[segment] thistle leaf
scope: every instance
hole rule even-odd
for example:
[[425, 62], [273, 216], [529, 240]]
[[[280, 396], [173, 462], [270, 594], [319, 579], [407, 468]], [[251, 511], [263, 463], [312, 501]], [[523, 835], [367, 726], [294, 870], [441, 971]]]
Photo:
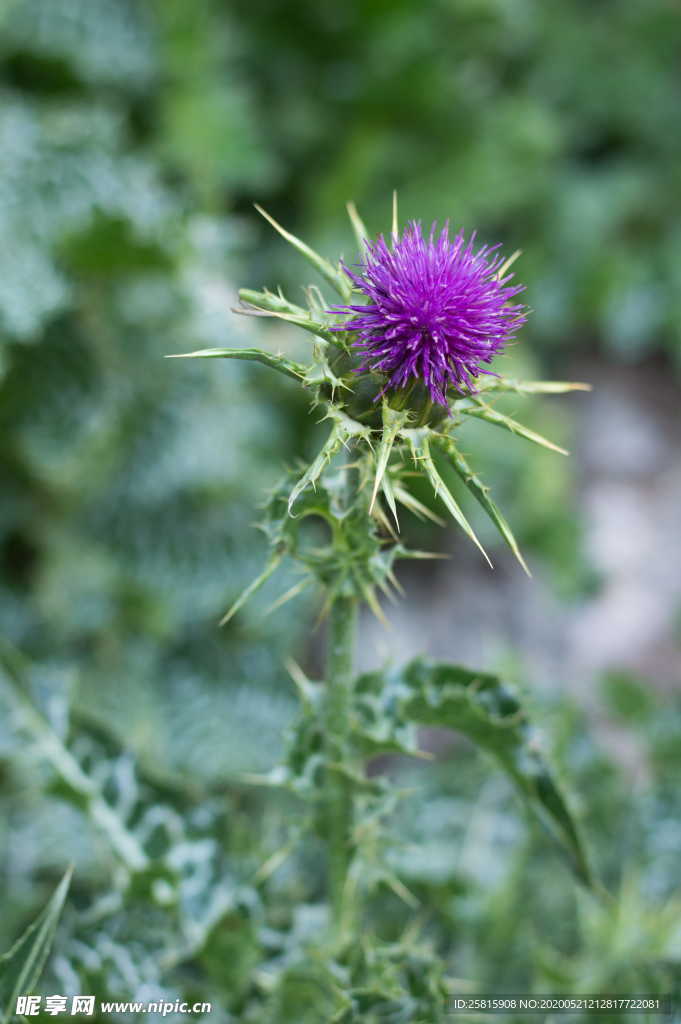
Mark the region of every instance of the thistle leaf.
[[[376, 470], [369, 512], [373, 510], [374, 504], [389, 461], [390, 454], [397, 436], [408, 421], [408, 412], [401, 410], [393, 410], [384, 398], [382, 409], [382, 422], [383, 426], [381, 440], [378, 447], [376, 462]], [[394, 509], [393, 513], [396, 517]]]
[[352, 225], [355, 236], [360, 252], [364, 252], [364, 242], [369, 236], [366, 228], [357, 210], [355, 203], [351, 201], [346, 204], [347, 212]]
[[478, 392], [510, 392], [524, 394], [561, 394], [573, 391], [591, 391], [592, 387], [589, 383], [577, 382], [549, 381], [520, 381], [502, 377], [489, 376], [483, 381], [479, 382], [477, 388]]
[[114, 807], [105, 799], [97, 782], [86, 773], [33, 700], [28, 675], [30, 664], [7, 642], [0, 640], [0, 681], [4, 682], [13, 705], [18, 712], [24, 728], [39, 741], [39, 749], [57, 773], [68, 796], [106, 838], [113, 850], [131, 874], [146, 871], [149, 866], [149, 860], [141, 844]]
[[396, 492], [392, 482], [388, 475], [384, 475], [381, 485], [383, 493], [394, 520], [396, 528], [399, 533], [399, 522], [396, 505]]
[[417, 910], [421, 905], [419, 899], [391, 872], [385, 871], [383, 874], [383, 881], [394, 893], [400, 899], [412, 910]]
[[354, 574], [359, 588], [368, 606], [375, 617], [386, 629], [390, 630], [393, 627], [386, 617], [377, 598], [375, 588], [363, 580], [359, 574]]
[[284, 665], [289, 675], [296, 686], [301, 701], [309, 708], [316, 706], [319, 700], [320, 692], [320, 687], [312, 682], [303, 671], [301, 667], [291, 658], [285, 660]]
[[245, 588], [220, 621], [219, 626], [225, 626], [231, 619], [244, 605], [257, 590], [266, 582], [279, 566], [283, 558], [283, 554], [276, 552], [268, 561], [262, 572]]
[[[406, 724], [445, 727], [461, 733], [495, 758], [510, 778], [531, 809], [559, 843], [579, 880], [588, 887], [596, 887], [581, 835], [561, 788], [536, 742], [527, 713], [518, 700], [495, 675], [472, 671], [463, 667], [417, 658], [402, 668], [390, 673], [386, 681], [382, 673], [369, 674], [357, 680], [356, 691], [373, 693], [382, 704], [376, 713], [379, 720], [390, 719], [395, 736], [403, 736]], [[385, 749], [392, 749], [388, 740]]]
[[489, 490], [474, 473], [461, 453], [451, 438], [439, 438], [437, 442], [450, 458], [453, 467], [464, 484], [484, 509], [495, 524], [501, 535], [513, 553], [528, 576], [531, 575], [508, 523], [498, 507], [489, 495]]
[[0, 958], [0, 1024], [7, 1024], [13, 1017], [18, 996], [32, 993], [40, 978], [54, 939], [59, 919], [69, 887], [73, 870], [71, 866], [64, 875], [49, 901], [38, 917], [33, 921], [11, 949]]
[[405, 713], [420, 724], [446, 726], [462, 733], [497, 759], [538, 816], [560, 842], [568, 854], [577, 877], [587, 886], [593, 883], [585, 849], [579, 831], [562, 793], [536, 743], [524, 709], [496, 676], [472, 671], [461, 667], [434, 663], [417, 659], [406, 668], [404, 676], [410, 695], [406, 703]]
[[473, 417], [481, 419], [548, 449], [567, 456], [569, 452], [565, 449], [555, 444], [536, 432], [508, 416], [481, 402], [465, 400], [461, 403], [455, 403], [456, 410]]
[[313, 317], [325, 317], [328, 305], [317, 285], [309, 285], [304, 289], [308, 303], [308, 312]]
[[[396, 541], [398, 540], [398, 536], [394, 523], [390, 520], [380, 504], [374, 505], [374, 507], [371, 514], [379, 525], [383, 528], [385, 532], [389, 535]], [[399, 528], [399, 524], [397, 524], [397, 528]]]
[[391, 231], [393, 240], [397, 239], [399, 233], [398, 222], [398, 200], [397, 191], [393, 189], [392, 200], [392, 229]]
[[275, 294], [266, 289], [261, 292], [243, 288], [238, 291], [239, 300], [261, 310], [278, 313], [287, 313], [296, 316], [305, 316], [307, 312], [304, 308], [286, 300], [281, 293]]
[[344, 299], [349, 298], [352, 288], [350, 282], [345, 276], [340, 269], [335, 267], [301, 240], [281, 226], [278, 222], [261, 207], [255, 203], [255, 208], [285, 240], [301, 253], [334, 288]]
[[415, 549], [403, 549], [398, 556], [402, 559], [427, 560], [447, 560], [451, 557], [448, 553], [422, 551]]
[[342, 340], [342, 334], [331, 331], [327, 325], [315, 320], [306, 312], [301, 315], [297, 315], [280, 312], [273, 310], [242, 310], [236, 309], [235, 312], [245, 315], [272, 317], [296, 325], [346, 352], [346, 346]]
[[340, 410], [333, 406], [329, 406], [328, 417], [334, 419], [334, 425], [324, 445], [291, 492], [288, 501], [289, 515], [296, 500], [307, 487], [315, 484], [330, 461], [343, 445], [353, 438], [360, 436], [368, 441], [371, 432], [365, 427], [349, 417]]
[[291, 587], [276, 599], [266, 610], [265, 617], [271, 614], [276, 610], [295, 598], [314, 582], [310, 576], [306, 576]]
[[260, 362], [260, 363], [297, 380], [303, 380], [307, 369], [304, 365], [289, 360], [282, 356], [256, 349], [210, 348], [186, 353], [169, 355], [165, 358], [221, 358]]
[[262, 864], [253, 877], [254, 884], [259, 885], [266, 881], [291, 855], [301, 839], [297, 833], [291, 840], [268, 857], [266, 861]]
[[400, 486], [392, 485], [394, 496], [399, 502], [415, 514], [420, 519], [428, 519], [437, 525], [442, 527], [446, 525], [445, 521], [424, 504], [417, 499], [409, 492]]
[[400, 433], [407, 441], [410, 447], [413, 459], [425, 473], [429, 480], [436, 496], [439, 496], [456, 522], [478, 548], [492, 569], [492, 563], [478, 539], [460, 507], [448, 489], [441, 477], [433, 461], [429, 445], [429, 431], [423, 427], [415, 429], [403, 429]]
[[328, 362], [324, 356], [323, 352], [316, 352], [314, 361], [311, 365], [304, 367], [304, 384], [309, 387], [313, 387], [325, 383], [331, 386], [332, 397], [337, 389], [348, 391], [352, 390], [351, 386], [345, 383], [343, 379], [336, 376], [331, 369]]

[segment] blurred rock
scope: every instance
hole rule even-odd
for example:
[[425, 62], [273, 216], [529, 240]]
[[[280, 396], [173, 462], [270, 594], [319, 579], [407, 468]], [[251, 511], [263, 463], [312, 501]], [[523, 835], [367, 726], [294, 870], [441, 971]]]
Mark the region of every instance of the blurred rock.
[[362, 665], [367, 668], [387, 659], [402, 660], [422, 651], [439, 658], [496, 668], [514, 658], [520, 659], [523, 679], [531, 686], [558, 687], [573, 691], [583, 703], [596, 698], [595, 682], [606, 670], [626, 668], [663, 689], [681, 681], [681, 646], [676, 635], [681, 597], [681, 536], [677, 522], [681, 505], [681, 468], [676, 457], [681, 445], [681, 425], [677, 413], [677, 394], [672, 375], [662, 366], [624, 367], [595, 360], [575, 368], [568, 376], [592, 381], [594, 390], [581, 406], [575, 425], [577, 500], [584, 527], [583, 545], [601, 581], [595, 593], [574, 604], [557, 597], [549, 571], [530, 556], [534, 577], [528, 581], [502, 550], [495, 554], [496, 572], [486, 571], [473, 550], [452, 535], [456, 560], [444, 563], [425, 563], [403, 577], [408, 598], [391, 611], [392, 630], [387, 632], [367, 615], [363, 624]]

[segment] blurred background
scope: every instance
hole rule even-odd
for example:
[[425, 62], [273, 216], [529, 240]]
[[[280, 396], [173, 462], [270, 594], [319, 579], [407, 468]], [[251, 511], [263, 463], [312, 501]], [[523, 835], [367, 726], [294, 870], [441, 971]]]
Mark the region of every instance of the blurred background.
[[[111, 999], [159, 990], [213, 996], [225, 1020], [308, 1020], [295, 1002], [268, 1004], [267, 983], [254, 984], [262, 954], [248, 903], [253, 870], [281, 843], [288, 802], [244, 785], [240, 776], [275, 765], [296, 698], [282, 661], [288, 653], [318, 672], [314, 602], [298, 602], [265, 619], [262, 611], [287, 585], [281, 578], [222, 631], [217, 620], [264, 562], [255, 507], [285, 465], [316, 450], [317, 426], [297, 388], [248, 364], [165, 362], [164, 355], [208, 346], [271, 345], [295, 352], [299, 338], [232, 315], [236, 287], [282, 286], [294, 302], [310, 273], [251, 208], [255, 201], [329, 257], [356, 258], [344, 204], [354, 198], [372, 234], [388, 229], [391, 191], [398, 190], [401, 219], [443, 220], [524, 253], [516, 268], [534, 315], [500, 369], [517, 374], [588, 380], [594, 393], [521, 404], [525, 419], [573, 452], [569, 461], [485, 429], [466, 428], [465, 447], [492, 485], [534, 572], [528, 581], [472, 508], [470, 516], [496, 561], [492, 575], [458, 536], [406, 522], [409, 537], [452, 558], [402, 573], [407, 599], [392, 611], [393, 633], [368, 619], [362, 624], [361, 667], [422, 652], [501, 671], [528, 694], [590, 837], [598, 869], [615, 896], [606, 909], [585, 902], [547, 841], [528, 828], [507, 786], [467, 745], [442, 736], [436, 765], [394, 766], [413, 791], [398, 813], [396, 863], [423, 906], [423, 926], [450, 973], [484, 987], [581, 991], [678, 985], [681, 974], [681, 592], [679, 384], [681, 380], [681, 19], [673, 0], [434, 0], [350, 0], [342, 4], [248, 0], [2, 0], [0, 12], [0, 636], [8, 651], [23, 651], [22, 683], [61, 742], [94, 771], [136, 828], [176, 854], [193, 887], [181, 909], [126, 900], [104, 907], [113, 856], [59, 780], [44, 734], [14, 721], [18, 696], [7, 688], [0, 730], [1, 949], [30, 921], [69, 859], [78, 869], [56, 956], [51, 991], [96, 991]], [[266, 895], [284, 944], [302, 942], [316, 920], [306, 885], [320, 874], [314, 849], [272, 875]], [[374, 909], [382, 937], [397, 935], [413, 913], [385, 894]], [[172, 936], [181, 916], [203, 921], [203, 941], [183, 959]]]

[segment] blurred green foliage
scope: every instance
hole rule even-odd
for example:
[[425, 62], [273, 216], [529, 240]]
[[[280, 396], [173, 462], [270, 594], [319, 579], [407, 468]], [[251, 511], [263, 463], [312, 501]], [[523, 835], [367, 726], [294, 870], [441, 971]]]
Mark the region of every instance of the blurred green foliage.
[[398, 188], [403, 215], [429, 220], [446, 218], [526, 251], [520, 267], [535, 313], [529, 332], [555, 344], [591, 344], [594, 336], [618, 356], [633, 359], [663, 344], [677, 360], [681, 351], [681, 244], [677, 169], [681, 156], [679, 133], [673, 130], [681, 95], [676, 66], [681, 30], [675, 6], [666, 0], [643, 3], [509, 0], [439, 0], [426, 10], [411, 0], [363, 0], [321, 7], [311, 2], [276, 5], [236, 0], [233, 9], [252, 67], [256, 54], [268, 54], [253, 76], [260, 123], [287, 173], [273, 194], [274, 214], [285, 220], [295, 215], [306, 234], [331, 247], [343, 236], [342, 209], [346, 199], [355, 198], [371, 231], [387, 227], [389, 190]]
[[[134, 746], [175, 761], [197, 757], [197, 744], [218, 715], [205, 713], [207, 701], [223, 706], [225, 684], [244, 697], [234, 697], [244, 756], [248, 750], [250, 679], [275, 680], [283, 639], [290, 643], [286, 619], [267, 627], [268, 644], [260, 625], [225, 636], [214, 625], [257, 564], [259, 546], [250, 526], [263, 485], [276, 477], [287, 441], [295, 432], [279, 403], [255, 399], [270, 387], [257, 373], [205, 375], [165, 361], [163, 356], [192, 340], [222, 345], [240, 333], [229, 311], [231, 269], [241, 242], [238, 230], [224, 215], [190, 207], [184, 190], [170, 183], [170, 167], [157, 156], [157, 131], [145, 108], [158, 91], [163, 70], [161, 31], [133, 4], [103, 2], [12, 5], [5, 14], [0, 221], [5, 239], [0, 303], [5, 359], [2, 388], [0, 460], [4, 497], [0, 524], [1, 600], [4, 635], [40, 658], [69, 668], [77, 663], [79, 700], [117, 723]], [[202, 709], [194, 718], [177, 703]]]
[[[443, 1021], [446, 994], [480, 992], [681, 993], [681, 909], [678, 898], [678, 854], [681, 814], [678, 785], [681, 711], [678, 699], [657, 698], [632, 679], [616, 689], [605, 679], [601, 727], [566, 699], [534, 700], [554, 762], [569, 777], [597, 872], [609, 892], [601, 898], [574, 885], [549, 838], [524, 822], [509, 781], [466, 745], [447, 746], [436, 763], [396, 757], [371, 767], [371, 778], [389, 768], [404, 791], [398, 806], [383, 808], [395, 840], [387, 850], [389, 866], [408, 888], [392, 890], [387, 874], [373, 890], [362, 933], [340, 957], [331, 958], [320, 941], [327, 921], [320, 844], [306, 829], [304, 807], [282, 793], [202, 779], [197, 771], [168, 777], [157, 758], [137, 763], [108, 730], [68, 704], [59, 682], [2, 651], [2, 685], [22, 747], [18, 749], [3, 728], [2, 750], [13, 755], [3, 786], [8, 832], [3, 835], [4, 873], [11, 878], [13, 931], [48, 897], [66, 860], [76, 862], [71, 892], [42, 991], [95, 992], [105, 999], [200, 999], [214, 1002], [213, 1020], [276, 1024], [280, 1021]], [[71, 763], [86, 768], [113, 812], [117, 827], [102, 827]], [[611, 1016], [611, 1021], [653, 1021], [644, 1015]], [[363, 843], [371, 849], [372, 827], [367, 819]]]
[[[298, 283], [299, 271], [267, 229], [245, 223], [254, 198], [327, 252], [350, 247], [341, 206], [354, 197], [372, 231], [386, 228], [390, 189], [399, 189], [402, 215], [452, 220], [525, 250], [520, 272], [536, 312], [529, 332], [537, 348], [603, 346], [618, 359], [661, 350], [677, 361], [681, 352], [681, 255], [677, 68], [681, 23], [670, 1], [438, 0], [427, 9], [412, 0], [363, 0], [333, 5], [206, 0], [5, 0], [0, 13], [0, 634], [36, 660], [25, 683], [44, 724], [27, 726], [15, 691], [0, 725], [0, 856], [4, 891], [0, 946], [3, 950], [45, 903], [71, 858], [77, 869], [47, 982], [53, 989], [126, 999], [182, 994], [215, 1001], [214, 1021], [321, 1021], [337, 1010], [339, 990], [376, 986], [402, 994], [381, 1021], [421, 1021], [441, 997], [440, 980], [423, 969], [438, 953], [447, 974], [474, 988], [678, 990], [681, 954], [678, 878], [680, 709], [661, 706], [632, 679], [608, 677], [603, 691], [642, 768], [636, 784], [570, 705], [545, 709], [560, 765], [571, 777], [612, 901], [598, 906], [576, 891], [548, 846], [521, 830], [508, 787], [459, 746], [438, 765], [400, 771], [419, 789], [395, 814], [406, 844], [393, 855], [422, 906], [417, 914], [381, 889], [352, 962], [331, 965], [307, 949], [323, 923], [320, 850], [311, 841], [267, 877], [257, 874], [301, 816], [295, 805], [243, 785], [238, 775], [275, 764], [293, 704], [282, 655], [304, 649], [304, 612], [287, 610], [263, 622], [257, 604], [224, 633], [215, 628], [221, 614], [259, 569], [265, 546], [250, 526], [261, 492], [309, 441], [306, 408], [263, 368], [165, 363], [164, 354], [205, 346], [248, 344], [252, 333], [230, 314], [233, 284]], [[515, 497], [514, 530], [544, 552], [568, 593], [588, 584], [589, 567], [575, 567], [578, 531], [566, 508], [567, 476], [542, 472], [541, 453], [516, 464], [490, 450], [486, 475]], [[151, 862], [129, 878], [63, 774], [64, 750], [91, 774]]]

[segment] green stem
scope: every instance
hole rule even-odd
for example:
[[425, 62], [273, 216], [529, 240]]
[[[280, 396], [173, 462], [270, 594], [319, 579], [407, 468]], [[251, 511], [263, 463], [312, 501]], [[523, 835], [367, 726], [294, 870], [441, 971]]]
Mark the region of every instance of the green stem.
[[348, 761], [348, 737], [353, 695], [353, 668], [357, 615], [357, 601], [355, 597], [338, 596], [332, 605], [329, 630], [327, 685], [325, 704], [326, 753], [328, 758], [326, 805], [329, 860], [329, 885], [334, 927], [337, 933], [347, 930], [352, 915], [346, 899], [347, 893], [346, 883], [351, 852], [351, 839], [353, 824], [352, 789], [350, 780], [338, 768]]

